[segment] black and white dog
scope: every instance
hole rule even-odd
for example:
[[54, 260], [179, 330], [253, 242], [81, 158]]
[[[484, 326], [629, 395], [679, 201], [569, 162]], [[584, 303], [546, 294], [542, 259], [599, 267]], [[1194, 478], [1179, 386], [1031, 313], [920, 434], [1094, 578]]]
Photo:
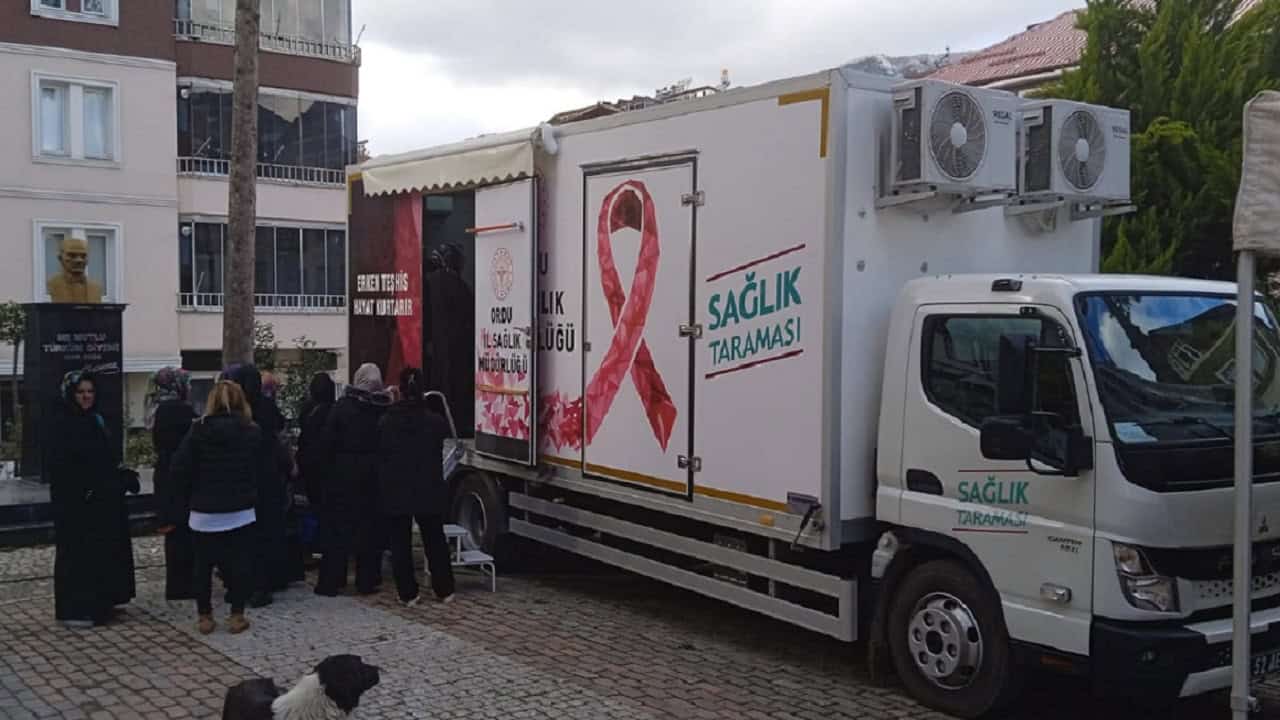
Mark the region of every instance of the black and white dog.
[[282, 694], [272, 679], [246, 680], [230, 688], [226, 694], [222, 716], [222, 720], [341, 720], [350, 716], [356, 708], [363, 693], [377, 685], [380, 679], [379, 668], [364, 663], [358, 655], [334, 655], [323, 660], [312, 673], [306, 675], [287, 693]]

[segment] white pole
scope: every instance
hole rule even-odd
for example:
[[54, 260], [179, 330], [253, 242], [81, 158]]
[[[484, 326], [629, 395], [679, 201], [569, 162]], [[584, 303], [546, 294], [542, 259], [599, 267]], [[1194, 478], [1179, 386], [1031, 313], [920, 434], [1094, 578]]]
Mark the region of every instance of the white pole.
[[1234, 523], [1232, 688], [1230, 702], [1233, 720], [1246, 720], [1254, 702], [1250, 694], [1250, 663], [1251, 541], [1252, 519], [1251, 503], [1252, 485], [1252, 406], [1254, 287], [1254, 251], [1245, 250], [1238, 253], [1238, 287], [1235, 338], [1235, 449], [1234, 472], [1235, 492]]

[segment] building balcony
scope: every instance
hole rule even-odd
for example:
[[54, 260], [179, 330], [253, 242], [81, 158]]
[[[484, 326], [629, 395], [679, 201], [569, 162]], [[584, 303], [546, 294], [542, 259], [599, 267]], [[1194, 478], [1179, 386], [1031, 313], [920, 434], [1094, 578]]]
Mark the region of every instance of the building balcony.
[[[305, 314], [340, 315], [346, 312], [347, 298], [343, 295], [279, 294], [255, 294], [255, 311], [264, 314]], [[183, 312], [198, 312], [221, 313], [223, 309], [223, 293], [178, 293], [178, 311]]]
[[[358, 46], [351, 44], [342, 44], [261, 32], [260, 37], [260, 46], [263, 50], [303, 56], [314, 57], [359, 65], [361, 61], [361, 52]], [[235, 45], [235, 28], [230, 25], [206, 23], [187, 19], [174, 19], [174, 35], [180, 39]]]
[[[257, 178], [261, 180], [290, 184], [318, 186], [333, 186], [344, 187], [346, 182], [345, 170], [262, 163], [257, 163]], [[179, 157], [177, 163], [177, 172], [179, 176], [212, 177], [225, 178], [229, 176], [230, 161], [226, 159], [197, 157]]]

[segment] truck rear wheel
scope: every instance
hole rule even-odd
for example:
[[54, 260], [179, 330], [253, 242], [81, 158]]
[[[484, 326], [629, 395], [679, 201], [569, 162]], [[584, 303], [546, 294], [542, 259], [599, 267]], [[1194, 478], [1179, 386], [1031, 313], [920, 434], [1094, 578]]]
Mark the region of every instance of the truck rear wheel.
[[459, 479], [453, 493], [451, 516], [454, 522], [468, 531], [470, 545], [496, 557], [500, 535], [506, 530], [506, 511], [504, 494], [497, 481], [487, 474], [470, 471]]
[[929, 707], [964, 718], [977, 718], [1001, 706], [1012, 697], [1014, 665], [1007, 632], [999, 608], [999, 601], [962, 564], [949, 560], [937, 560], [922, 564], [909, 572], [894, 592], [895, 597], [888, 624], [889, 643], [896, 672], [911, 695]]

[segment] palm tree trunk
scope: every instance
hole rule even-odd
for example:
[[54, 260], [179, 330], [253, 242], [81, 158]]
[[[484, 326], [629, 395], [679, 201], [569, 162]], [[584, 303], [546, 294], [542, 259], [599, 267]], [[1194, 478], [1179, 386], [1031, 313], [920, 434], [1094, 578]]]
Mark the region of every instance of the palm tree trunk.
[[258, 95], [258, 58], [260, 21], [259, 0], [236, 0], [236, 11], [232, 132], [232, 151], [229, 182], [229, 220], [224, 281], [223, 328], [223, 364], [253, 361], [255, 228], [256, 222], [256, 175]]

